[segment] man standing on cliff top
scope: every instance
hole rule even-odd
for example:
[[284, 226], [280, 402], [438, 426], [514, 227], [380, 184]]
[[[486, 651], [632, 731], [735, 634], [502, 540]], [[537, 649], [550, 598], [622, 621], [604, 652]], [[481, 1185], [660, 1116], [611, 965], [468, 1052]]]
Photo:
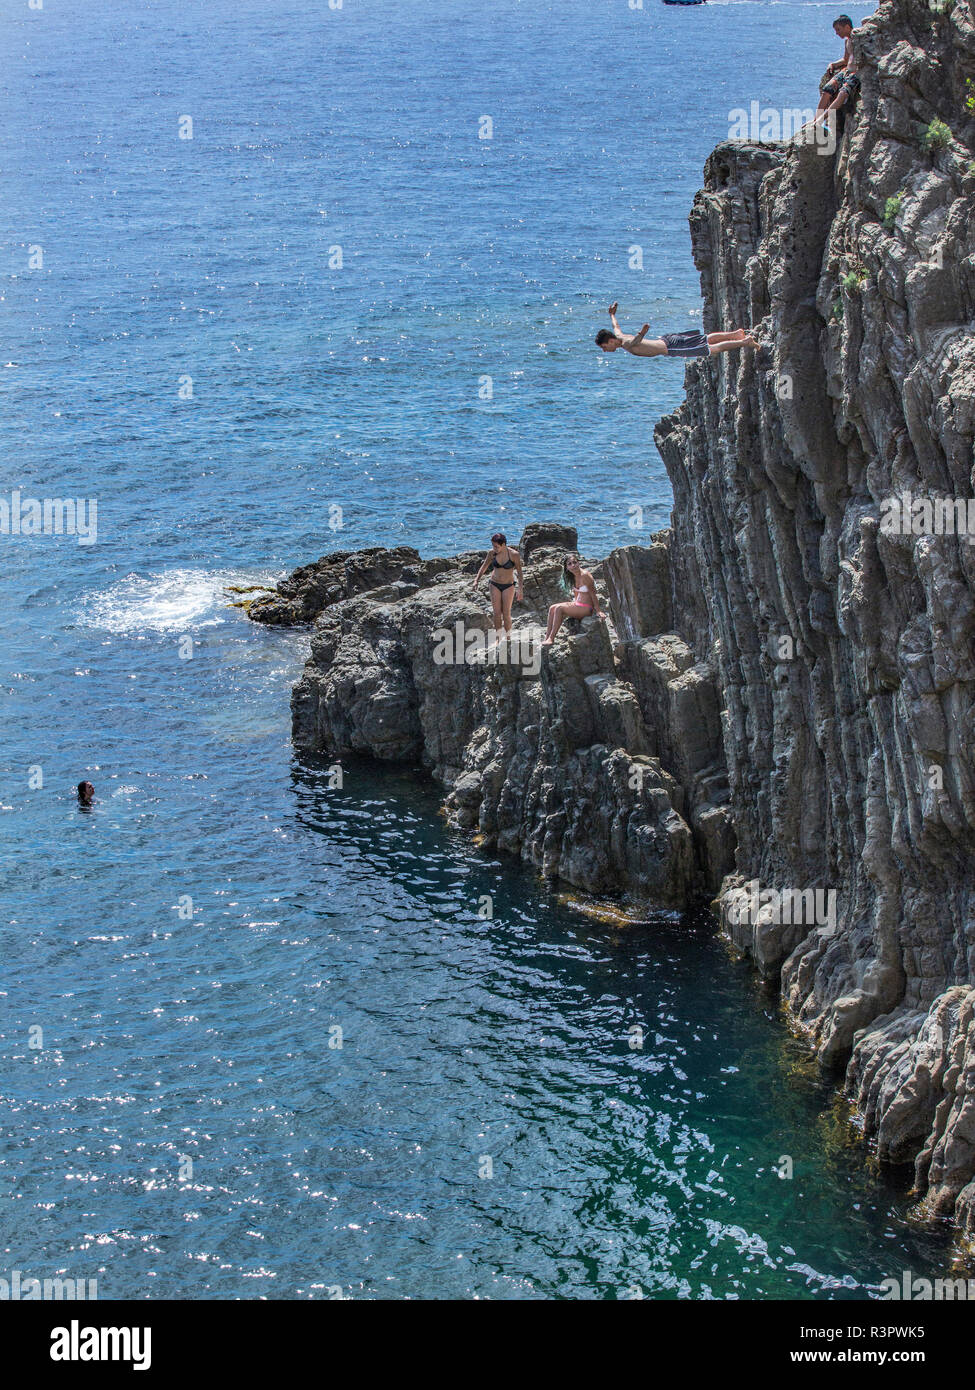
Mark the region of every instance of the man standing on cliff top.
[[833, 23], [834, 30], [844, 43], [844, 51], [842, 59], [830, 64], [827, 70], [827, 80], [823, 86], [814, 123], [826, 120], [828, 112], [840, 110], [859, 91], [860, 83], [851, 38], [854, 26], [849, 16], [842, 14]]
[[681, 357], [704, 357], [748, 346], [755, 348], [759, 346], [756, 340], [742, 329], [726, 332], [717, 332], [706, 335], [697, 330], [663, 335], [659, 338], [645, 339], [650, 325], [644, 324], [639, 333], [632, 335], [622, 333], [615, 316], [619, 304], [615, 303], [608, 309], [614, 330], [602, 329], [597, 333], [595, 341], [604, 352], [614, 352], [620, 347], [636, 356], [652, 357], [662, 355]]

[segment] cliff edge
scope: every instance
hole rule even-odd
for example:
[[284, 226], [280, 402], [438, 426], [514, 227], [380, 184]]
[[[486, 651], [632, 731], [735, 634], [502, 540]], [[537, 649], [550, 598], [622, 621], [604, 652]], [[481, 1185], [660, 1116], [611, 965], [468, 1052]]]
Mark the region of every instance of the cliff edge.
[[[686, 402], [655, 431], [675, 495], [671, 557], [675, 627], [714, 678], [721, 695], [724, 751], [738, 845], [736, 870], [720, 896], [726, 930], [768, 976], [778, 977], [790, 1012], [829, 1062], [847, 1067], [847, 1082], [883, 1159], [914, 1162], [925, 1211], [956, 1219], [975, 1236], [975, 838], [975, 580], [972, 474], [975, 421], [975, 117], [966, 104], [975, 67], [975, 29], [969, 4], [891, 0], [855, 33], [863, 90], [835, 156], [800, 140], [778, 149], [729, 141], [712, 152], [691, 217], [694, 258], [701, 273], [706, 330], [752, 323], [769, 349], [750, 360], [720, 359], [688, 368]], [[835, 892], [835, 920], [810, 931], [774, 912], [741, 911], [757, 885]]]
[[300, 750], [341, 758], [358, 755], [425, 768], [446, 790], [444, 809], [450, 824], [477, 832], [480, 843], [522, 857], [548, 879], [563, 881], [594, 895], [626, 899], [630, 913], [680, 912], [696, 899], [713, 898], [734, 861], [716, 688], [707, 669], [697, 665], [687, 645], [669, 630], [671, 585], [665, 533], [649, 547], [622, 547], [593, 568], [607, 617], [569, 621], [554, 647], [541, 646], [549, 605], [567, 597], [560, 585], [563, 556], [577, 547], [574, 528], [544, 522], [527, 528], [518, 545], [525, 565], [524, 601], [515, 605], [512, 637], [497, 643], [487, 593], [471, 588], [482, 552], [426, 561], [407, 548], [330, 554], [296, 571], [272, 593], [249, 604], [249, 617], [267, 623], [314, 621], [310, 658], [292, 696], [293, 741]]

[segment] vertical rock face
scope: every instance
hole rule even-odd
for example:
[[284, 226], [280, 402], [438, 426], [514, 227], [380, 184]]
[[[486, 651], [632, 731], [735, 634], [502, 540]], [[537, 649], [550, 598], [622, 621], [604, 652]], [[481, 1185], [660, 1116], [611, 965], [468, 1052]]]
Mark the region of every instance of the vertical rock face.
[[[917, 0], [893, 0], [856, 31], [863, 92], [835, 155], [801, 141], [776, 148], [729, 142], [713, 151], [691, 217], [694, 256], [701, 273], [707, 330], [751, 323], [765, 347], [753, 357], [735, 354], [688, 366], [686, 403], [655, 432], [676, 495], [671, 560], [673, 625], [720, 696], [723, 744], [737, 841], [737, 870], [722, 894], [727, 930], [768, 975], [779, 975], [789, 1009], [828, 1060], [848, 1067], [848, 1081], [884, 1157], [916, 1160], [919, 1187], [937, 1213], [953, 1213], [975, 1235], [975, 901], [975, 551], [954, 523], [971, 517], [975, 380], [975, 117], [965, 104], [975, 67], [975, 26], [966, 0], [936, 11]], [[782, 914], [741, 912], [744, 884], [836, 892], [834, 917], [811, 928]], [[919, 499], [949, 499], [940, 518]]]

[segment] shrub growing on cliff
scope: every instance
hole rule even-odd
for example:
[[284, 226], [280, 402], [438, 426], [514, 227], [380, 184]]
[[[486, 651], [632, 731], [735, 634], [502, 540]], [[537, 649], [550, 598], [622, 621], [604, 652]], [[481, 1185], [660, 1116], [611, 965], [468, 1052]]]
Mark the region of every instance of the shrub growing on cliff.
[[857, 266], [846, 273], [841, 279], [842, 288], [851, 294], [859, 292], [869, 279], [869, 273], [863, 266]]
[[924, 134], [924, 144], [929, 151], [935, 151], [946, 148], [952, 141], [952, 133], [947, 124], [938, 118], [933, 118]]
[[883, 220], [883, 224], [888, 230], [892, 229], [899, 214], [904, 196], [903, 190], [886, 199]]

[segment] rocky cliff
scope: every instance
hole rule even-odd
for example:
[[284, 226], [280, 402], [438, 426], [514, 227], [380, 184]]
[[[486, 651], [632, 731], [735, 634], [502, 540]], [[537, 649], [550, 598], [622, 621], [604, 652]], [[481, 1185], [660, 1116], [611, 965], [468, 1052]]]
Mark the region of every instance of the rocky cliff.
[[[966, 104], [975, 67], [975, 30], [969, 5], [894, 0], [856, 31], [863, 92], [835, 155], [800, 140], [780, 150], [729, 142], [714, 150], [691, 215], [692, 241], [704, 293], [706, 327], [751, 322], [770, 352], [689, 367], [685, 404], [655, 432], [674, 487], [672, 560], [675, 625], [721, 693], [724, 749], [737, 842], [737, 874], [725, 884], [721, 905], [728, 932], [781, 987], [792, 1016], [831, 1063], [846, 1067], [848, 1083], [882, 1158], [916, 1161], [917, 1186], [931, 1214], [953, 1215], [975, 1235], [975, 921], [973, 917], [975, 792], [975, 559], [968, 536], [937, 522], [936, 499], [951, 502], [949, 521], [970, 513], [975, 419], [975, 119]], [[822, 890], [836, 892], [835, 920], [810, 930], [779, 912], [741, 912], [744, 884]]]
[[556, 524], [529, 526], [519, 545], [525, 564], [525, 602], [516, 605], [513, 637], [497, 644], [484, 583], [477, 594], [472, 585], [482, 552], [425, 562], [410, 550], [334, 553], [288, 577], [275, 593], [251, 603], [249, 616], [265, 623], [315, 619], [309, 663], [293, 695], [293, 739], [298, 748], [340, 758], [358, 754], [425, 767], [446, 789], [445, 811], [452, 824], [476, 831], [482, 843], [521, 856], [548, 878], [627, 901], [631, 912], [679, 911], [701, 895], [712, 897], [734, 863], [717, 694], [712, 678], [670, 627], [671, 584], [665, 543], [620, 549], [595, 568], [609, 615], [569, 623], [553, 647], [541, 647], [549, 605], [567, 597], [559, 586], [563, 555], [576, 545], [576, 531]]
[[[326, 557], [250, 613], [269, 621], [317, 619], [310, 662], [294, 696], [294, 738], [301, 748], [417, 762], [443, 782], [450, 819], [579, 887], [675, 909], [700, 892], [716, 895], [726, 934], [780, 988], [793, 1021], [845, 1080], [882, 1159], [914, 1163], [922, 1211], [954, 1219], [975, 1239], [975, 558], [968, 540], [975, 426], [975, 117], [966, 105], [975, 73], [975, 29], [968, 3], [893, 0], [855, 33], [863, 90], [836, 151], [802, 139], [778, 147], [729, 141], [713, 151], [690, 219], [707, 329], [753, 324], [765, 348], [689, 365], [685, 403], [655, 431], [675, 491], [672, 531], [609, 555], [595, 571], [611, 622], [590, 619], [543, 653], [510, 663], [437, 659], [444, 632], [487, 631], [488, 605], [469, 589], [480, 555], [422, 562], [414, 553]], [[576, 540], [555, 526], [526, 533], [526, 603], [516, 622], [530, 640], [555, 597], [561, 547]]]

